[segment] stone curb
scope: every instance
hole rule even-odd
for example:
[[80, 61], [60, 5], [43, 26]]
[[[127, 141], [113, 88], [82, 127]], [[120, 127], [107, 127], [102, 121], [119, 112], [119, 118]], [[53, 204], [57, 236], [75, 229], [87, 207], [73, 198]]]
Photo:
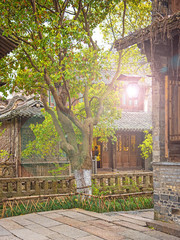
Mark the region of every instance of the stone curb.
[[177, 237], [180, 237], [180, 226], [173, 223], [170, 223], [162, 222], [154, 220], [152, 220], [148, 221], [150, 220], [146, 221], [146, 225], [149, 227], [153, 227], [155, 230], [163, 232]]

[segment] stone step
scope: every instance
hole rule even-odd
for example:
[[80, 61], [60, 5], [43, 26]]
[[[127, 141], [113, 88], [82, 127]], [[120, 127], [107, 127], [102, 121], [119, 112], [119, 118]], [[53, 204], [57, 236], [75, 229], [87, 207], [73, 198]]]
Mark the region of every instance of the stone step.
[[155, 220], [148, 220], [146, 223], [147, 226], [151, 228], [154, 228], [156, 230], [172, 235], [180, 238], [180, 225], [173, 223], [168, 223]]

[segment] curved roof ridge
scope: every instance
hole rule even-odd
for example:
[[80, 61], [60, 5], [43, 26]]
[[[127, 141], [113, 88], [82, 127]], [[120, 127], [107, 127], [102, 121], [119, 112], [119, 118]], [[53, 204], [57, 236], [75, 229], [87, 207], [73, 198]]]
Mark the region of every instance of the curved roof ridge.
[[[42, 101], [38, 99], [35, 100], [33, 97], [28, 99], [22, 96], [17, 96], [13, 97], [7, 107], [1, 111], [0, 112], [0, 121], [1, 121], [14, 118], [17, 117], [32, 117], [34, 116], [43, 117], [43, 115], [41, 111], [42, 108], [44, 107]], [[17, 104], [18, 99], [19, 100], [23, 100], [23, 102], [19, 104]]]
[[10, 100], [8, 104], [5, 108], [6, 109], [0, 110], [0, 114], [1, 114], [5, 113], [9, 111], [14, 107], [16, 101], [17, 103], [18, 100], [22, 100], [24, 103], [26, 99], [24, 96], [20, 96], [18, 95], [16, 96], [15, 96], [11, 99]]

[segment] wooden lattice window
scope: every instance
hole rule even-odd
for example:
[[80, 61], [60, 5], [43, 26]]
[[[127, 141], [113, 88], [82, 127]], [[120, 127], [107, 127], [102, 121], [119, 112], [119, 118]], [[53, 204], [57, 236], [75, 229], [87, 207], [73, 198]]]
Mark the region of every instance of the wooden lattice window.
[[120, 152], [122, 151], [122, 140], [120, 135], [117, 136], [116, 149], [119, 153]]
[[108, 142], [103, 142], [103, 151], [108, 151]]
[[136, 138], [136, 136], [135, 135], [131, 135], [131, 151], [134, 152], [135, 152]]
[[123, 138], [123, 151], [129, 151], [129, 136], [127, 135], [126, 134]]

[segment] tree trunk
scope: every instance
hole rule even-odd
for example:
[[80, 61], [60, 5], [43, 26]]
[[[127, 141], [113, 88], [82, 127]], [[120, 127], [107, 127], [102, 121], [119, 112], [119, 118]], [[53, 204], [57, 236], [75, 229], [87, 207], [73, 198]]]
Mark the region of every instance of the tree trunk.
[[87, 169], [81, 169], [79, 170], [75, 170], [74, 172], [77, 188], [77, 193], [83, 193], [85, 194], [92, 195], [91, 178], [91, 170]]

